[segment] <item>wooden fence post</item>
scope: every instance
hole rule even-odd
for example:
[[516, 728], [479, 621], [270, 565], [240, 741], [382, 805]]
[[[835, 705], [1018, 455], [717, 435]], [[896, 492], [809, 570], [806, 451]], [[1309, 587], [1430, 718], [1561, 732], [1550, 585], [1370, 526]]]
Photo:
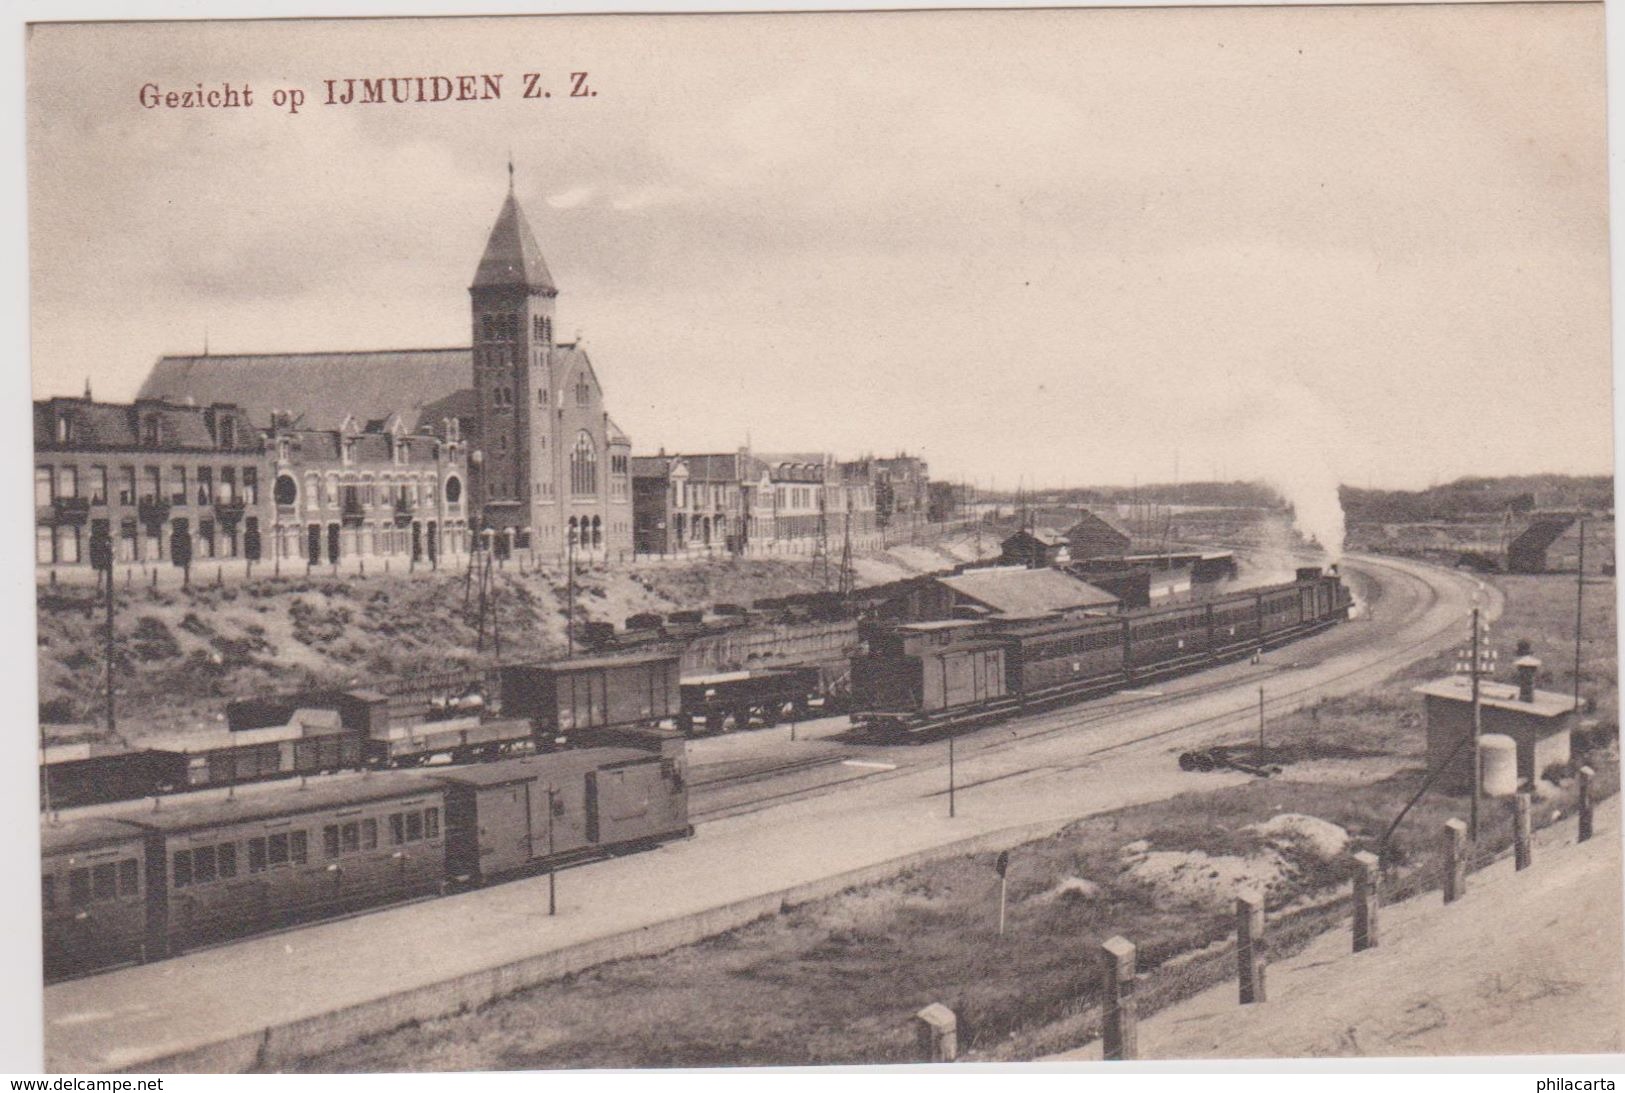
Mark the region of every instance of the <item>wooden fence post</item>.
[[1467, 825], [1459, 819], [1453, 818], [1446, 822], [1444, 834], [1445, 872], [1443, 890], [1445, 904], [1455, 902], [1464, 894], [1466, 883], [1467, 851]]
[[1264, 902], [1259, 896], [1240, 896], [1236, 903], [1238, 980], [1240, 1005], [1266, 1002], [1264, 948]]
[[1516, 794], [1514, 801], [1514, 833], [1515, 869], [1520, 871], [1529, 867], [1532, 859], [1530, 810], [1531, 804], [1531, 795], [1526, 792]]
[[957, 1018], [953, 1011], [938, 1002], [919, 1010], [915, 1017], [916, 1033], [921, 1061], [936, 1063], [954, 1062], [957, 1056]]
[[1577, 842], [1589, 841], [1594, 831], [1594, 808], [1592, 798], [1592, 782], [1595, 772], [1588, 766], [1582, 766], [1579, 772], [1579, 800], [1578, 804], [1579, 814]]
[[1111, 938], [1102, 944], [1103, 1056], [1105, 1060], [1131, 1060], [1137, 1058], [1137, 1016], [1135, 995], [1136, 947], [1120, 935]]
[[1376, 855], [1367, 851], [1360, 851], [1353, 855], [1356, 866], [1354, 881], [1354, 906], [1353, 951], [1357, 953], [1379, 945], [1378, 914], [1380, 903], [1380, 862]]

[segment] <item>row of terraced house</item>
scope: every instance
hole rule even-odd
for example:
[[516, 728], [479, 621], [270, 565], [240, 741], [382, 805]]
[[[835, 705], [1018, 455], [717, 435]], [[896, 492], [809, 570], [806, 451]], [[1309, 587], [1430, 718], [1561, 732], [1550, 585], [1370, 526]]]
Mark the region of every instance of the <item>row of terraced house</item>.
[[889, 529], [916, 524], [927, 519], [929, 486], [925, 462], [910, 456], [840, 462], [827, 453], [766, 454], [743, 449], [731, 453], [638, 455], [632, 459], [634, 548], [641, 555], [669, 555], [702, 550], [740, 552], [776, 544], [820, 541], [833, 550], [846, 539], [865, 546]]

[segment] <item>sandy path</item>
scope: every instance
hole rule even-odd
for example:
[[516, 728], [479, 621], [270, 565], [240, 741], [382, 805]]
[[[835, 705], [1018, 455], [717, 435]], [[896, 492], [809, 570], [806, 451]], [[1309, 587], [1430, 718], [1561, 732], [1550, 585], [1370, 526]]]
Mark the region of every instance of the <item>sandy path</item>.
[[[1240, 1007], [1233, 982], [1216, 987], [1145, 1020], [1139, 1028], [1142, 1059], [1618, 1053], [1625, 1045], [1625, 977], [1622, 973], [1620, 808], [1617, 797], [1599, 809], [1597, 838], [1578, 846], [1572, 817], [1541, 833], [1532, 869], [1518, 874], [1508, 858], [1472, 875], [1464, 899], [1446, 908], [1437, 890], [1381, 911], [1381, 946], [1354, 956], [1346, 927], [1323, 936], [1298, 955], [1269, 966], [1267, 1004]], [[1057, 1057], [1055, 1061], [1100, 1059], [1099, 1042]]]

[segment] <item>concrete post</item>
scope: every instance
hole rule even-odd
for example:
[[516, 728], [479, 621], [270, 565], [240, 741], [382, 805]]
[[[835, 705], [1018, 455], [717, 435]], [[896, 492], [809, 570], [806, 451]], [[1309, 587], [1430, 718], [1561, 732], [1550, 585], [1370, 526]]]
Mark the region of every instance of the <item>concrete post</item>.
[[1594, 810], [1592, 798], [1592, 782], [1595, 772], [1588, 766], [1582, 766], [1579, 772], [1579, 800], [1578, 804], [1579, 814], [1577, 842], [1589, 841], [1594, 831]]
[[937, 1063], [954, 1062], [957, 1056], [957, 1019], [953, 1011], [939, 1003], [934, 1003], [917, 1012], [915, 1016], [916, 1033], [921, 1061]]
[[1111, 938], [1101, 946], [1102, 964], [1103, 1028], [1103, 1058], [1107, 1060], [1131, 1060], [1137, 1058], [1137, 1016], [1134, 992], [1136, 964], [1136, 947], [1120, 935]]
[[1520, 871], [1530, 867], [1532, 854], [1531, 839], [1531, 822], [1530, 817], [1531, 795], [1526, 792], [1516, 794], [1514, 801], [1514, 833], [1515, 869]]
[[1357, 953], [1377, 946], [1379, 938], [1378, 926], [1380, 865], [1378, 857], [1373, 853], [1362, 851], [1353, 855], [1356, 866], [1354, 881], [1354, 906], [1353, 951]]
[[1446, 822], [1444, 837], [1445, 867], [1444, 884], [1444, 900], [1446, 904], [1456, 901], [1464, 894], [1466, 885], [1467, 853], [1467, 826], [1460, 819], [1452, 818]]
[[1254, 896], [1241, 896], [1236, 901], [1238, 981], [1240, 1005], [1266, 1002], [1264, 947], [1264, 904], [1261, 898]]

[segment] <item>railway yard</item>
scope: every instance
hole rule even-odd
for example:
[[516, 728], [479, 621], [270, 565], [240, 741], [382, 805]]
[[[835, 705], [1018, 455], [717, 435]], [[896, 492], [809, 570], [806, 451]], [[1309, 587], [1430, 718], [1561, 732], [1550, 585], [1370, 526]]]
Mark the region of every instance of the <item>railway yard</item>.
[[[1332, 696], [1359, 693], [1406, 665], [1452, 646], [1474, 589], [1467, 576], [1404, 561], [1351, 557], [1343, 568], [1381, 609], [1343, 626], [1188, 676], [1156, 680], [1079, 704], [1026, 714], [959, 734], [951, 746], [943, 739], [884, 743], [852, 733], [844, 716], [691, 740], [687, 750], [687, 809], [696, 837], [543, 875], [193, 950], [183, 956], [56, 983], [45, 991], [46, 1047], [51, 1068], [77, 1071], [159, 1066], [175, 1069], [283, 1067], [410, 1021], [429, 1020], [623, 957], [654, 955], [733, 928], [784, 903], [812, 901], [937, 857], [1043, 837], [1083, 817], [1174, 798], [1196, 788], [1221, 790], [1253, 781], [1242, 771], [1185, 774], [1173, 759], [1193, 746], [1249, 739], [1257, 731], [1261, 687], [1265, 718], [1273, 722]], [[246, 799], [288, 788], [272, 782], [231, 790]], [[549, 879], [557, 881], [557, 916], [548, 916]]]

